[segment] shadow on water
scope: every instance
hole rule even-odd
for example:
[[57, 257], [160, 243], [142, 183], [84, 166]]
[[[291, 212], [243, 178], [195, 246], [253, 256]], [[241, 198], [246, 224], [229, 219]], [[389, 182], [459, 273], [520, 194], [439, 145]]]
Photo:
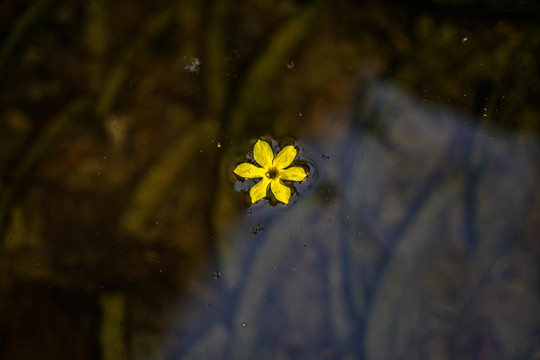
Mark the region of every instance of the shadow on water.
[[317, 160], [319, 177], [316, 184], [300, 193], [294, 204], [282, 210], [265, 206], [239, 216], [221, 239], [219, 271], [207, 284], [202, 296], [191, 305], [182, 306], [173, 333], [175, 353], [186, 359], [206, 358], [210, 359], [387, 359], [447, 356], [451, 358], [522, 358], [532, 353], [540, 315], [539, 301], [529, 274], [537, 269], [537, 259], [528, 251], [538, 235], [534, 233], [539, 202], [538, 147], [534, 140], [505, 136], [488, 127], [476, 126], [463, 115], [451, 109], [427, 104], [392, 85], [378, 82], [366, 87], [345, 117], [318, 119], [328, 125], [323, 133], [316, 131], [305, 138], [307, 154]]
[[[538, 55], [540, 49], [539, 6], [529, 2], [416, 1], [412, 3], [351, 1], [231, 0], [128, 2], [36, 0], [30, 1], [4, 0], [0, 5], [0, 277], [0, 359], [30, 359], [168, 359], [539, 359], [540, 350], [539, 260], [540, 250], [540, 184]], [[310, 169], [306, 180], [295, 183], [289, 206], [266, 200], [249, 207], [247, 192], [256, 180], [235, 183], [233, 170], [240, 162], [252, 160], [253, 142], [259, 139], [302, 147], [296, 164]]]

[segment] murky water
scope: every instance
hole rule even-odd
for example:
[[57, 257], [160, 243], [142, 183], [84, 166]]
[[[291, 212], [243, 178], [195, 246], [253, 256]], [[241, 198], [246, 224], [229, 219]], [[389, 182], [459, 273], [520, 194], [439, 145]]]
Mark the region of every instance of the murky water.
[[[259, 1], [164, 1], [155, 3], [41, 1], [26, 3], [8, 1], [0, 5], [1, 153], [0, 359], [538, 359], [540, 355], [540, 307], [538, 269], [540, 250], [540, 157], [537, 53], [540, 45], [537, 5], [507, 2], [480, 5], [439, 1], [407, 6], [394, 3]], [[307, 178], [283, 182], [291, 191], [290, 199], [271, 187], [266, 197], [252, 205], [249, 192], [260, 180], [233, 175], [234, 168], [245, 161], [264, 167], [252, 150], [258, 138], [270, 142], [275, 153], [291, 144], [299, 151], [292, 165], [307, 170]], [[287, 166], [271, 169], [271, 181]]]

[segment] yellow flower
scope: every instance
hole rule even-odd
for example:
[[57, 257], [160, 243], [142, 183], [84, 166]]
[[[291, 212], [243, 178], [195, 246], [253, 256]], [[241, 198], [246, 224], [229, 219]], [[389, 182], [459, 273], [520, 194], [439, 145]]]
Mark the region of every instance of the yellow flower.
[[307, 176], [306, 171], [301, 167], [289, 167], [296, 157], [297, 151], [293, 146], [289, 145], [285, 147], [274, 157], [273, 151], [268, 143], [259, 139], [254, 147], [253, 154], [255, 160], [261, 167], [248, 163], [241, 163], [234, 169], [234, 173], [245, 178], [262, 178], [259, 182], [252, 187], [250, 191], [250, 195], [252, 203], [256, 202], [267, 196], [267, 191], [269, 186], [276, 199], [281, 202], [288, 204], [291, 194], [291, 189], [283, 183], [283, 180], [296, 181], [301, 181]]

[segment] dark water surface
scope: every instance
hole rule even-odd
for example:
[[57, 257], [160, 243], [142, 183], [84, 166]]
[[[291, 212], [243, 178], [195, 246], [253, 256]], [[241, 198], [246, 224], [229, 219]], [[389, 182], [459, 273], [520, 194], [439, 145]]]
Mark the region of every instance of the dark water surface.
[[[540, 359], [540, 143], [540, 66], [540, 7], [533, 2], [425, 1], [411, 3], [346, 1], [161, 1], [155, 2], [53, 1], [7, 1], [0, 3], [0, 359]], [[301, 147], [300, 160], [309, 170], [307, 179], [297, 184], [288, 206], [265, 199], [251, 206], [246, 192], [254, 182], [241, 182], [231, 171], [250, 151], [258, 138]]]

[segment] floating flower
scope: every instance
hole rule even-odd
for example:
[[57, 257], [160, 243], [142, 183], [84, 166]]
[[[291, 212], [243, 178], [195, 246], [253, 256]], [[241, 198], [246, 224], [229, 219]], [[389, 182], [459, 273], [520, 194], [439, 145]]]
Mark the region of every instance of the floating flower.
[[294, 181], [302, 181], [307, 175], [305, 169], [301, 167], [289, 167], [294, 160], [297, 154], [297, 150], [291, 145], [285, 146], [275, 157], [270, 146], [267, 141], [258, 140], [254, 146], [253, 155], [254, 159], [261, 167], [248, 163], [241, 163], [234, 169], [234, 173], [245, 178], [262, 178], [259, 182], [252, 187], [250, 191], [250, 197], [253, 204], [267, 196], [267, 192], [269, 186], [276, 199], [281, 202], [288, 204], [291, 194], [291, 189], [283, 183], [283, 180]]

